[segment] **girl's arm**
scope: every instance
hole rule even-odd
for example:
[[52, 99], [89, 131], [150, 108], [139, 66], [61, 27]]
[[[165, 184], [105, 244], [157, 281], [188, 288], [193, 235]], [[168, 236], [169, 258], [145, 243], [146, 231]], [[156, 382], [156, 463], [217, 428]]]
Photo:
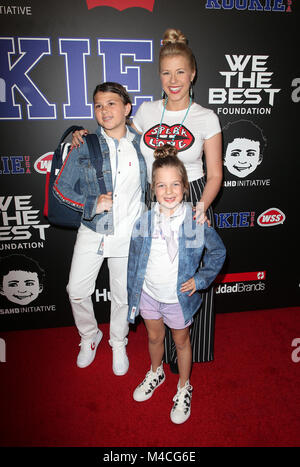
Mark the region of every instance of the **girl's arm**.
[[198, 268], [194, 276], [189, 279], [185, 282], [181, 284], [180, 291], [183, 293], [191, 292], [187, 295], [189, 296], [193, 295], [197, 290], [207, 289], [214, 280], [221, 269], [224, 263], [226, 255], [226, 249], [220, 237], [216, 231], [205, 223], [206, 224], [197, 227], [197, 229], [204, 229], [204, 245], [203, 266]]
[[203, 261], [204, 265], [200, 267], [194, 276], [196, 290], [200, 290], [205, 289], [210, 286], [215, 279], [217, 275], [220, 271], [224, 263], [226, 255], [226, 250], [224, 245], [220, 237], [216, 231], [211, 227], [204, 223], [204, 245], [205, 249], [204, 252]]

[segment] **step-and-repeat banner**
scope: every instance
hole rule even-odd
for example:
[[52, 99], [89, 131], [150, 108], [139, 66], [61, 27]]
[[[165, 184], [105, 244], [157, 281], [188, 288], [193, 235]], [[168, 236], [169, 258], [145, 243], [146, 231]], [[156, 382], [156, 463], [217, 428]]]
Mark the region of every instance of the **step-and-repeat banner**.
[[[51, 226], [43, 214], [45, 176], [48, 163], [63, 131], [72, 124], [80, 124], [90, 130], [94, 130], [92, 94], [96, 84], [105, 81], [117, 81], [124, 85], [132, 96], [134, 114], [143, 101], [161, 98], [161, 90], [158, 72], [158, 56], [162, 34], [169, 27], [179, 28], [186, 34], [197, 60], [198, 71], [194, 99], [203, 106], [213, 109], [219, 117], [223, 132], [224, 183], [214, 206], [217, 229], [227, 247], [227, 260], [215, 284], [216, 312], [235, 312], [298, 305], [299, 301], [299, 274], [297, 264], [298, 249], [299, 133], [300, 78], [298, 44], [299, 6], [295, 0], [109, 0], [28, 0], [0, 2], [0, 122], [1, 130], [0, 173], [0, 252], [1, 256], [0, 307], [0, 330], [7, 330], [73, 325], [66, 287], [76, 232]], [[103, 266], [93, 296], [97, 318], [101, 323], [109, 320], [110, 296], [107, 267]]]

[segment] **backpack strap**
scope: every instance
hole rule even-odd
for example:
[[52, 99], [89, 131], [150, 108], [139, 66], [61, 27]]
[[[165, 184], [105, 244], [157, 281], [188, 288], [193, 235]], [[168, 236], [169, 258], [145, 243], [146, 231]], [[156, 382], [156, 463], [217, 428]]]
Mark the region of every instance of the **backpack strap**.
[[77, 130], [83, 130], [83, 127], [81, 126], [77, 126], [73, 125], [73, 126], [68, 127], [63, 134], [61, 138], [58, 146], [63, 143], [66, 137], [71, 133], [72, 133]]
[[93, 165], [96, 171], [98, 183], [99, 183], [100, 193], [103, 194], [107, 192], [103, 177], [102, 169], [102, 165], [103, 161], [100, 145], [98, 137], [96, 134], [88, 134], [86, 137], [86, 141], [88, 146], [90, 158]]

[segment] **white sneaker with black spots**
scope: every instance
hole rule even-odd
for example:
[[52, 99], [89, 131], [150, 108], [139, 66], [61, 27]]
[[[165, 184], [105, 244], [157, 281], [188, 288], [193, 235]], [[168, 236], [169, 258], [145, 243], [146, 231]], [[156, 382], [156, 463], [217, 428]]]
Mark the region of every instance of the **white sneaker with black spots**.
[[163, 364], [161, 364], [154, 373], [151, 368], [147, 373], [144, 380], [139, 385], [135, 390], [133, 394], [133, 399], [138, 402], [145, 401], [151, 398], [156, 388], [162, 384], [165, 380], [165, 374], [163, 368]]
[[190, 416], [191, 412], [191, 403], [193, 387], [189, 384], [189, 379], [181, 389], [179, 382], [177, 388], [177, 392], [173, 399], [174, 404], [171, 410], [170, 415], [171, 421], [176, 424], [180, 424], [185, 422]]

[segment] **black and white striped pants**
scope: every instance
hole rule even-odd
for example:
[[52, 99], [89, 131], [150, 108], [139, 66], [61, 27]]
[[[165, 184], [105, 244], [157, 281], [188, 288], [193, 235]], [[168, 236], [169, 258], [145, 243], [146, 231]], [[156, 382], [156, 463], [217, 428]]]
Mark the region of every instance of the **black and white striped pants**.
[[[202, 293], [202, 303], [198, 312], [194, 315], [192, 324], [190, 327], [190, 335], [192, 351], [192, 358], [193, 362], [207, 362], [213, 360], [214, 356], [214, 337], [215, 319], [213, 305], [213, 288], [212, 286]], [[165, 348], [164, 359], [165, 363], [175, 363], [177, 359], [175, 343], [172, 338], [171, 330], [166, 326]], [[188, 201], [195, 205], [201, 198], [205, 184], [205, 178], [203, 177], [190, 183], [190, 191]], [[213, 227], [215, 226], [213, 211], [210, 206], [206, 213]], [[148, 205], [150, 200], [148, 197], [147, 203]]]

